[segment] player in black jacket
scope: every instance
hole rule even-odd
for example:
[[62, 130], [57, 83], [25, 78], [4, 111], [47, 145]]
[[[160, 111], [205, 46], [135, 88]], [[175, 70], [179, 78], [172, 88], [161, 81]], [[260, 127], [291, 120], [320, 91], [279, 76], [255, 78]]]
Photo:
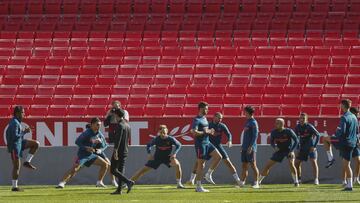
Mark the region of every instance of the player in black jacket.
[[124, 111], [120, 109], [118, 109], [114, 112], [118, 117], [117, 121], [118, 119], [119, 123], [117, 127], [116, 125], [115, 131], [114, 142], [114, 150], [113, 155], [111, 159], [111, 170], [112, 174], [116, 176], [118, 179], [118, 187], [116, 191], [111, 194], [121, 194], [122, 185], [124, 182], [127, 186], [127, 192], [128, 194], [131, 190], [131, 189], [134, 184], [134, 182], [123, 175], [125, 162], [128, 152], [128, 147], [129, 139], [131, 135], [131, 130], [129, 124], [123, 119], [124, 115]]

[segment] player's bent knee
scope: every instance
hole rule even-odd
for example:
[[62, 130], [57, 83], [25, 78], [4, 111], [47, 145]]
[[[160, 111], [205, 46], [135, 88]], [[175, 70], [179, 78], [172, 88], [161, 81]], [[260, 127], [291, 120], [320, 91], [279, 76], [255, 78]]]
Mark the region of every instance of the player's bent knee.
[[216, 150], [215, 158], [221, 160], [223, 158], [221, 154], [217, 151]]

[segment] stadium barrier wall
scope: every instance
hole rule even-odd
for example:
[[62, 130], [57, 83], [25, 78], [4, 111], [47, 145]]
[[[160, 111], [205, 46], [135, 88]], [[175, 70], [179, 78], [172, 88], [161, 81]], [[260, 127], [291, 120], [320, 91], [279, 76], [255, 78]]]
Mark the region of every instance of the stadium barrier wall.
[[[90, 119], [86, 118], [25, 118], [22, 125], [28, 125], [33, 128], [33, 132], [25, 135], [25, 138], [30, 138], [38, 140], [41, 146], [75, 146], [75, 139], [85, 130], [85, 126]], [[185, 118], [181, 117], [179, 118], [131, 118], [130, 125], [132, 130], [131, 145], [146, 145], [156, 133], [159, 125], [164, 124], [168, 125], [170, 135], [174, 135], [182, 144], [189, 145], [193, 145], [194, 141], [193, 137], [189, 133], [192, 118]], [[322, 135], [333, 135], [339, 123], [339, 118], [322, 118], [310, 117], [309, 122], [314, 124], [314, 125]], [[233, 144], [241, 144], [241, 135], [245, 121], [245, 117], [225, 117], [223, 121], [229, 128], [233, 136]], [[269, 135], [274, 126], [275, 118], [273, 117], [262, 117], [257, 119], [260, 133], [257, 142], [259, 144], [269, 144]], [[0, 146], [6, 146], [5, 135], [6, 130], [9, 119], [0, 118], [0, 129], [3, 129], [3, 136], [0, 136]], [[297, 118], [285, 118], [286, 126], [289, 127], [294, 128], [297, 123]], [[107, 138], [107, 128], [102, 128], [101, 130]], [[226, 136], [223, 136], [222, 142], [227, 143]], [[212, 116], [208, 116], [208, 119], [211, 120]]]
[[[73, 164], [76, 157], [77, 147], [41, 147], [33, 160], [33, 164], [37, 166], [39, 170], [31, 171], [22, 167], [19, 180], [19, 185], [53, 185], [57, 184], [64, 174]], [[337, 162], [331, 169], [325, 169], [325, 165], [327, 160], [325, 151], [321, 145], [318, 148], [319, 155], [320, 183], [341, 183], [341, 162], [336, 151], [334, 153]], [[175, 184], [175, 170], [162, 165], [158, 170], [151, 172], [138, 181], [138, 184]], [[125, 174], [129, 177], [144, 165], [147, 159], [147, 154], [144, 146], [130, 146], [129, 155], [126, 161], [126, 165]], [[292, 183], [292, 179], [289, 171], [288, 162], [285, 158], [282, 163], [275, 166], [268, 177], [263, 181], [265, 183]], [[180, 161], [183, 169], [183, 182], [188, 181], [195, 159], [195, 152], [193, 146], [183, 146], [177, 157]], [[10, 155], [5, 148], [0, 148], [0, 185], [11, 185], [11, 171], [12, 167]], [[93, 184], [95, 185], [99, 168], [96, 165], [89, 168], [83, 168], [68, 184]], [[231, 174], [224, 164], [221, 163], [213, 176], [215, 183], [219, 183], [233, 184], [233, 179]], [[257, 159], [258, 166], [261, 171], [274, 150], [269, 146], [260, 145], [258, 148]], [[238, 145], [231, 148], [225, 147], [239, 174], [241, 171], [241, 158], [240, 153], [241, 147]], [[312, 171], [310, 163], [303, 163], [303, 173], [302, 178], [304, 182], [312, 183]], [[112, 148], [109, 148], [105, 151], [110, 159]], [[252, 183], [252, 173], [250, 169], [249, 177], [247, 183]], [[105, 184], [111, 184], [108, 174], [105, 180]]]

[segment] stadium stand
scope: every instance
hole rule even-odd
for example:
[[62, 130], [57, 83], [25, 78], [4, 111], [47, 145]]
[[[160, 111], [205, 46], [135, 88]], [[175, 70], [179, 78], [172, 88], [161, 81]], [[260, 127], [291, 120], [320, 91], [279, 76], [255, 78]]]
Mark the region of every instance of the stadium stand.
[[10, 106], [23, 105], [29, 112], [29, 116], [38, 117], [102, 116], [111, 100], [119, 99], [132, 116], [193, 116], [193, 106], [200, 100], [208, 101], [213, 107], [228, 116], [238, 116], [243, 105], [252, 104], [258, 108], [261, 116], [297, 116], [300, 111], [327, 117], [338, 116], [340, 112], [338, 105], [340, 98], [350, 98], [355, 106], [359, 104], [360, 86], [360, 41], [359, 36], [360, 2], [355, 0], [277, 0], [239, 0], [207, 0], [203, 1], [157, 0], [112, 1], [72, 0], [55, 1], [47, 0], [32, 0], [28, 1], [0, 1], [0, 112], [3, 117], [11, 117]]

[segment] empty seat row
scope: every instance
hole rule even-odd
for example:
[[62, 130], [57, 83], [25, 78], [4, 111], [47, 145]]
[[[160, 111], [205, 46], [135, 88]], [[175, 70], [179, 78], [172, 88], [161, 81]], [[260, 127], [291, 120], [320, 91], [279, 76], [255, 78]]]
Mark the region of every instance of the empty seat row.
[[206, 1], [202, 2], [196, 1], [166, 1], [162, 0], [154, 1], [111, 1], [107, 0], [91, 1], [78, 1], [74, 0], [60, 1], [49, 1], [38, 0], [34, 1], [1, 1], [1, 12], [8, 14], [51, 14], [70, 13], [74, 14], [99, 13], [146, 13], [150, 12], [157, 13], [200, 13], [204, 12], [213, 13], [218, 13], [222, 11], [227, 12], [271, 12], [280, 11], [285, 12], [298, 11], [307, 12], [312, 11], [316, 12], [339, 11], [356, 11], [360, 8], [359, 1], [349, 1], [345, 0], [332, 2], [328, 1], [318, 0], [314, 1], [310, 0], [306, 1], [281, 1], [279, 2], [274, 0], [266, 1], [233, 1], [229, 0], [223, 1]]
[[[88, 106], [80, 105], [24, 105], [27, 116], [32, 117], [80, 117], [97, 116], [104, 117], [108, 106], [100, 105], [86, 105]], [[331, 105], [305, 105], [300, 107], [296, 105], [261, 105], [263, 106], [254, 105], [256, 111], [255, 116], [288, 116], [299, 115], [300, 112], [305, 112], [312, 116], [317, 116], [336, 117], [340, 115], [340, 110], [339, 106]], [[174, 116], [193, 117], [197, 112], [197, 108], [196, 104], [179, 105], [177, 104], [159, 105], [153, 104], [145, 105], [134, 105], [126, 105], [125, 107], [133, 117], [161, 117], [165, 116], [174, 117]], [[226, 116], [244, 116], [243, 105], [235, 105], [231, 104], [219, 105], [210, 105], [210, 114], [217, 112], [221, 112]], [[10, 117], [12, 108], [11, 106], [0, 106], [0, 114], [4, 117]]]

